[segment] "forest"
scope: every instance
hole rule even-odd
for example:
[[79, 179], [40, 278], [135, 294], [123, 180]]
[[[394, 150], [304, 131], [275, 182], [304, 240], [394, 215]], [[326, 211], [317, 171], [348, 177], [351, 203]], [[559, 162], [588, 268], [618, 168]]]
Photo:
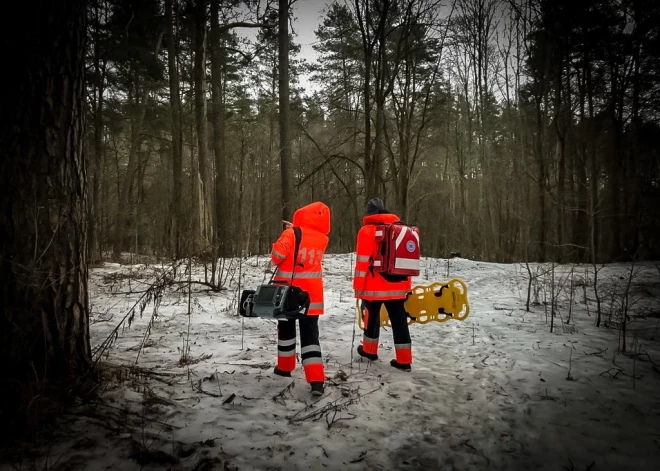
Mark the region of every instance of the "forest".
[[[645, 0], [183, 0], [23, 0], [2, 21], [2, 43], [11, 68], [2, 96], [0, 138], [0, 356], [6, 368], [0, 380], [0, 439], [34, 430], [40, 414], [56, 409], [71, 390], [94, 390], [100, 378], [90, 342], [90, 273], [95, 269], [140, 257], [174, 264], [186, 262], [190, 278], [193, 261], [204, 267], [199, 283], [216, 293], [228, 289], [228, 262], [266, 254], [296, 208], [320, 200], [331, 208], [332, 222], [328, 254], [352, 254], [367, 200], [378, 197], [405, 222], [419, 226], [423, 257], [457, 257], [477, 262], [526, 264], [532, 287], [531, 263], [552, 263], [553, 289], [555, 264], [586, 264], [598, 275], [598, 266], [621, 262], [634, 264], [660, 260], [660, 2]], [[308, 1], [325, 5], [315, 23], [314, 60], [301, 57], [298, 8]], [[38, 398], [53, 400], [37, 408]]]
[[[657, 3], [648, 1], [400, 0], [329, 2], [316, 28], [316, 63], [298, 60], [294, 25], [289, 31], [287, 76], [291, 84], [289, 107], [281, 112], [282, 63], [276, 4], [263, 2], [121, 1], [92, 1], [88, 8], [85, 154], [89, 163], [89, 249], [92, 262], [126, 251], [176, 256], [193, 253], [236, 255], [266, 252], [281, 228], [281, 214], [309, 201], [322, 200], [331, 207], [333, 216], [331, 251], [351, 251], [366, 200], [380, 195], [403, 220], [417, 224], [425, 236], [424, 253], [435, 256], [457, 252], [476, 260], [599, 261], [646, 259], [659, 256], [659, 114], [658, 75], [660, 56]], [[306, 73], [315, 86], [311, 92], [300, 87], [299, 76]], [[239, 31], [257, 30], [249, 42]]]

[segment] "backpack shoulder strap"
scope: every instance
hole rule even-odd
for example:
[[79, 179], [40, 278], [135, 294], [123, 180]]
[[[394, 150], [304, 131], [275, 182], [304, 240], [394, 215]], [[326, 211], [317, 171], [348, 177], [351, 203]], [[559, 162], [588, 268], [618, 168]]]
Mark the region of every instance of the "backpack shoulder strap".
[[293, 266], [291, 280], [292, 284], [297, 264], [297, 258], [301, 241], [302, 235], [302, 231], [300, 227], [295, 226], [293, 227], [295, 243], [294, 247]]

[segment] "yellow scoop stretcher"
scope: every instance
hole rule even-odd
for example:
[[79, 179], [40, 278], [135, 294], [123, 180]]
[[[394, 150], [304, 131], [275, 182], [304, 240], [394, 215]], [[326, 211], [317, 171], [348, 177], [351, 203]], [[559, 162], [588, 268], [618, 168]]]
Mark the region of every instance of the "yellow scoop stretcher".
[[[458, 278], [445, 282], [435, 282], [429, 285], [416, 285], [408, 294], [404, 306], [409, 317], [408, 324], [426, 324], [430, 322], [445, 322], [451, 319], [463, 321], [468, 317], [470, 309], [468, 298], [467, 287], [464, 281]], [[380, 311], [380, 319], [381, 327], [391, 327], [390, 320], [384, 304]], [[357, 298], [356, 303], [358, 315], [358, 327], [364, 331], [362, 303]]]

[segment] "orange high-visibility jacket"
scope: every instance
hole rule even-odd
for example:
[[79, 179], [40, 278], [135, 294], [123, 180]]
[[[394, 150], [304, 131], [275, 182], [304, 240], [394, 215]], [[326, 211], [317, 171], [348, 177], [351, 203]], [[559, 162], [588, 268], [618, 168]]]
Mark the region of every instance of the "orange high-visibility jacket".
[[378, 272], [374, 272], [372, 265], [372, 256], [376, 254], [377, 246], [375, 237], [376, 225], [398, 222], [399, 218], [393, 214], [378, 214], [368, 215], [363, 218], [363, 225], [357, 234], [356, 259], [353, 283], [356, 298], [368, 300], [384, 300], [405, 299], [412, 286], [412, 280], [409, 276], [404, 281], [391, 282], [382, 277]]
[[[297, 210], [294, 214], [292, 222], [294, 226], [300, 227], [302, 235], [299, 248], [296, 268], [292, 284], [309, 293], [310, 299], [310, 307], [307, 315], [321, 315], [324, 311], [324, 298], [322, 274], [322, 261], [329, 241], [328, 236], [330, 229], [330, 211], [328, 206], [321, 202], [314, 202]], [[293, 256], [295, 248], [295, 238], [293, 228], [288, 228], [282, 232], [279, 238], [272, 246], [271, 259], [277, 266], [277, 272], [273, 280], [290, 282], [293, 270]]]

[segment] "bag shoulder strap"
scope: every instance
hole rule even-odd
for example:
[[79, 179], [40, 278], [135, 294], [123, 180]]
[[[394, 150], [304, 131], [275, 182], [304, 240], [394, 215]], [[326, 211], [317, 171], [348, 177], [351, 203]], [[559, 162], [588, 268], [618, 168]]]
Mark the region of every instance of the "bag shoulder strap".
[[291, 280], [292, 284], [297, 264], [297, 258], [301, 241], [302, 235], [302, 231], [300, 227], [295, 226], [293, 227], [295, 243], [294, 247], [293, 266]]

